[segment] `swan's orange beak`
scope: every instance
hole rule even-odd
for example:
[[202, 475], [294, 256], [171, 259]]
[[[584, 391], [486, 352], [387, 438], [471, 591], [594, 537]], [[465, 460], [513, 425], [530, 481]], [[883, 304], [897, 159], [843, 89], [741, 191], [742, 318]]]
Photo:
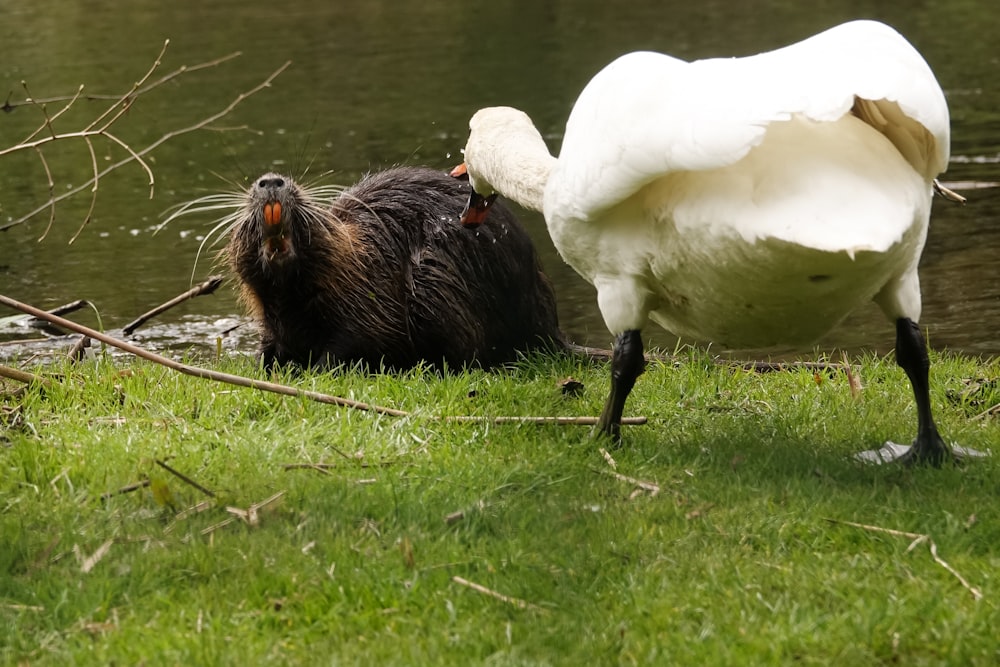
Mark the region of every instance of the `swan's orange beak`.
[[472, 190], [467, 204], [460, 217], [460, 221], [464, 228], [475, 228], [481, 225], [485, 222], [490, 207], [498, 196], [495, 193], [487, 197], [484, 197]]

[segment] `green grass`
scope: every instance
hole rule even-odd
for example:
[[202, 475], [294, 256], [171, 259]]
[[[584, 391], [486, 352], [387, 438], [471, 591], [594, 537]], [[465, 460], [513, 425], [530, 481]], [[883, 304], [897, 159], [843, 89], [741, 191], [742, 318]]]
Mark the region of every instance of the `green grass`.
[[[411, 417], [391, 418], [197, 380], [142, 362], [101, 360], [54, 370], [52, 388], [4, 395], [0, 444], [0, 664], [236, 664], [438, 665], [995, 664], [1000, 660], [1000, 522], [998, 457], [957, 468], [911, 469], [863, 466], [849, 458], [853, 451], [912, 438], [916, 419], [908, 382], [892, 360], [868, 356], [851, 362], [865, 389], [853, 398], [845, 373], [797, 370], [760, 374], [715, 365], [707, 355], [691, 352], [674, 365], [651, 364], [634, 391], [626, 414], [649, 416], [649, 425], [625, 427], [623, 446], [611, 451], [619, 474], [660, 485], [656, 496], [616, 477], [586, 427], [445, 423], [431, 415], [597, 415], [607, 390], [607, 366], [536, 356], [503, 373], [311, 374], [281, 379], [304, 387], [413, 411]], [[972, 418], [1000, 401], [999, 362], [933, 354], [933, 404], [945, 438], [984, 450], [1000, 443], [997, 417]], [[983, 595], [979, 600], [931, 556], [928, 545], [844, 522], [930, 535], [943, 559]], [[281, 491], [281, 499], [259, 510], [259, 523], [216, 524]], [[532, 605], [526, 609], [458, 584], [456, 576]], [[581, 396], [563, 397], [555, 382], [570, 375], [585, 383]], [[213, 500], [155, 463], [161, 460], [216, 493]], [[330, 470], [284, 469], [284, 463], [336, 463]], [[250, 364], [229, 361], [222, 369], [253, 375]], [[152, 486], [128, 493], [113, 492], [146, 478]], [[177, 518], [178, 511], [211, 500], [204, 511]], [[86, 573], [81, 565], [104, 545], [107, 550]]]

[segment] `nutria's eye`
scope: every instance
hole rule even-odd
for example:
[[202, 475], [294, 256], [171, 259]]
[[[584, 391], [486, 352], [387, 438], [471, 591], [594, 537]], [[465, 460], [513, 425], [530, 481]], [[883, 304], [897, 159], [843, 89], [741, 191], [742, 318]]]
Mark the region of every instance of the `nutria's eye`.
[[259, 181], [258, 186], [263, 189], [270, 188], [279, 188], [283, 187], [285, 183], [283, 179], [279, 177], [270, 177], [268, 178], [263, 178]]

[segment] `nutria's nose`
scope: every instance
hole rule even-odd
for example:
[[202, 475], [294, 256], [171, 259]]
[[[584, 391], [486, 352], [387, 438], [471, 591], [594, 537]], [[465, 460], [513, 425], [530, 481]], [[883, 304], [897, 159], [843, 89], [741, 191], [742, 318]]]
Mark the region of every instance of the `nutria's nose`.
[[279, 188], [283, 187], [285, 183], [284, 179], [278, 176], [270, 176], [261, 178], [258, 183], [258, 187], [262, 189]]

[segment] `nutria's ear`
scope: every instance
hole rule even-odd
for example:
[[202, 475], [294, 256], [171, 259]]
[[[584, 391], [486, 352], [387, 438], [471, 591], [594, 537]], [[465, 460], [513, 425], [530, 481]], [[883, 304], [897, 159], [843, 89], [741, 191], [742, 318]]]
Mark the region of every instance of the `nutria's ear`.
[[466, 181], [469, 179], [467, 167], [464, 162], [457, 166], [452, 169], [449, 173], [450, 176], [460, 180]]
[[470, 194], [469, 200], [460, 217], [460, 221], [463, 226], [467, 228], [475, 228], [481, 225], [485, 222], [490, 207], [496, 199], [497, 193], [484, 197], [473, 190]]

